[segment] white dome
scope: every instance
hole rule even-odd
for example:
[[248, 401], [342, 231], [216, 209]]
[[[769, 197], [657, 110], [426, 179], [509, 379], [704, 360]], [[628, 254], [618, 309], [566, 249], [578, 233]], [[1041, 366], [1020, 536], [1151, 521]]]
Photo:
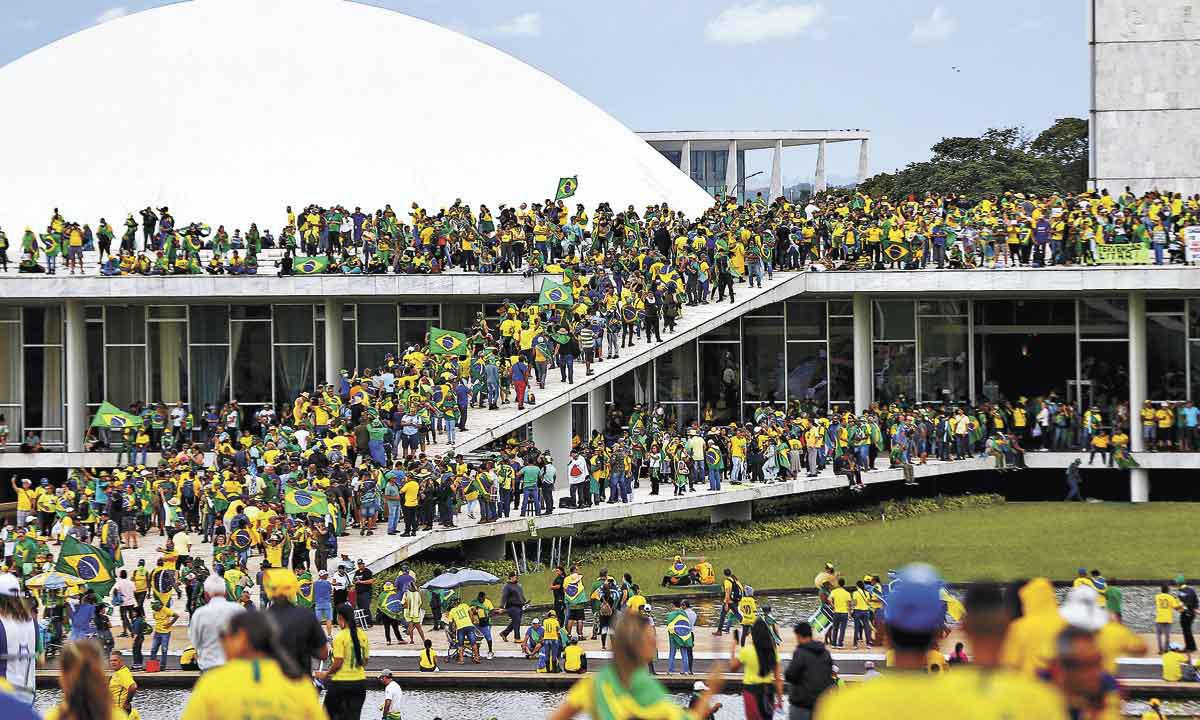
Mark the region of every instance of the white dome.
[[390, 202], [403, 218], [411, 201], [436, 209], [457, 199], [490, 205], [552, 198], [559, 177], [579, 175], [578, 203], [611, 202], [615, 208], [663, 201], [694, 216], [710, 203], [708, 196], [661, 155], [609, 115], [547, 75], [498, 50], [460, 34], [393, 11], [341, 0], [195, 0], [130, 15], [80, 32], [31, 53], [0, 69], [0, 95], [6, 107], [0, 143], [0, 225], [44, 227], [53, 206], [82, 223], [105, 217], [115, 226], [129, 213], [149, 205], [169, 205], [178, 222], [197, 220], [243, 228], [253, 221], [275, 229], [283, 224], [285, 206], [318, 203], [376, 208]]

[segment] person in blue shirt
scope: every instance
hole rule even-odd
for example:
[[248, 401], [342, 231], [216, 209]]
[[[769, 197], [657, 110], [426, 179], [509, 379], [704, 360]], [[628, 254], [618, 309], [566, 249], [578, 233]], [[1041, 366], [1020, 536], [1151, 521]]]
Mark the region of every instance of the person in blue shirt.
[[328, 570], [320, 570], [318, 578], [313, 584], [312, 588], [313, 596], [313, 605], [317, 620], [323, 624], [327, 636], [332, 637], [332, 597], [333, 589], [328, 577]]
[[1197, 429], [1200, 424], [1200, 409], [1195, 406], [1194, 402], [1188, 401], [1186, 406], [1179, 410], [1179, 415], [1184, 419], [1184, 431], [1182, 441], [1182, 450], [1189, 451], [1197, 448]]
[[518, 410], [523, 410], [524, 406], [529, 375], [529, 367], [522, 356], [518, 356], [518, 361], [511, 366], [511, 377], [517, 400]]

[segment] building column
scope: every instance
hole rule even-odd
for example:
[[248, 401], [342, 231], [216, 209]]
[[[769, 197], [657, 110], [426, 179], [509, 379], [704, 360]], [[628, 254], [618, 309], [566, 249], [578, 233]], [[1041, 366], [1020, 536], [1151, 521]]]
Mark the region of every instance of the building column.
[[325, 303], [325, 361], [326, 373], [325, 382], [337, 387], [340, 382], [340, 371], [344, 366], [344, 324], [343, 320], [344, 308], [344, 303], [338, 299], [326, 298]]
[[856, 415], [866, 411], [872, 402], [873, 390], [873, 370], [871, 301], [869, 297], [860, 293], [853, 296], [853, 349], [854, 405]]
[[775, 141], [771, 173], [769, 201], [773, 201], [783, 195], [782, 168], [783, 142], [781, 139]]
[[88, 366], [86, 332], [86, 322], [83, 304], [81, 300], [66, 300], [64, 304], [64, 314], [66, 322], [66, 390], [67, 412], [64, 430], [66, 437], [66, 448], [68, 452], [83, 452], [88, 422], [87, 395], [88, 377]]
[[603, 434], [606, 425], [607, 407], [607, 387], [602, 387], [588, 392], [588, 429], [589, 433], [599, 430]]
[[[1139, 419], [1139, 414], [1147, 396], [1147, 342], [1145, 304], [1145, 297], [1143, 292], [1131, 292], [1128, 296], [1129, 393], [1130, 439], [1130, 451], [1136, 454], [1145, 450]], [[1132, 502], [1147, 502], [1149, 498], [1149, 479], [1147, 469], [1135, 468], [1130, 471], [1130, 498]]]
[[865, 138], [860, 142], [860, 147], [858, 168], [857, 183], [862, 184], [869, 176], [869, 139]]
[[738, 193], [737, 187], [738, 181], [738, 144], [736, 140], [730, 140], [728, 148], [726, 180], [725, 178], [726, 196], [731, 195], [736, 198]]
[[710, 510], [710, 524], [714, 525], [718, 525], [725, 522], [750, 522], [752, 519], [752, 505], [751, 501], [744, 501], [740, 502], [730, 503], [712, 506]]
[[691, 178], [691, 140], [684, 140], [682, 144], [680, 164], [679, 167], [682, 173]]
[[571, 403], [567, 403], [533, 420], [533, 442], [540, 451], [551, 455], [557, 472], [556, 479], [556, 488], [564, 488], [568, 486], [567, 469], [571, 447], [572, 427]]
[[816, 164], [814, 183], [814, 193], [824, 192], [827, 188], [825, 167], [826, 165], [826, 160], [827, 140], [821, 140], [818, 144], [818, 154]]

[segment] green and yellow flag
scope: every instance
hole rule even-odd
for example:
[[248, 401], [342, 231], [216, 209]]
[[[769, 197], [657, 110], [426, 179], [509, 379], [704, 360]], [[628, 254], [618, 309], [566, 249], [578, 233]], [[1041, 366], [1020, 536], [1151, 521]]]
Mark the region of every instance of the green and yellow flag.
[[328, 512], [329, 505], [325, 493], [314, 490], [300, 489], [285, 485], [284, 498], [284, 505], [285, 513], [291, 515], [305, 514], [323, 516]]
[[574, 305], [573, 293], [570, 287], [564, 284], [558, 283], [553, 281], [548, 278], [544, 278], [539, 296], [538, 304], [542, 306], [561, 306], [570, 307]]
[[307, 275], [326, 273], [330, 264], [327, 256], [313, 256], [311, 257], [296, 257], [293, 262], [293, 272], [297, 275]]
[[112, 429], [122, 429], [128, 427], [139, 427], [143, 424], [140, 416], [125, 412], [108, 402], [102, 402], [95, 415], [91, 424], [92, 427], [100, 427]]
[[446, 355], [467, 356], [467, 339], [465, 334], [433, 327], [430, 331], [430, 337], [429, 350], [432, 355]]
[[63, 543], [55, 569], [61, 572], [75, 576], [87, 582], [89, 588], [96, 592], [98, 596], [106, 596], [115, 582], [113, 559], [106, 551], [98, 547], [80, 542], [68, 534]]
[[310, 608], [314, 606], [313, 589], [313, 580], [311, 575], [307, 570], [298, 576], [299, 584], [299, 590], [296, 600], [296, 604], [301, 607]]
[[576, 175], [571, 177], [564, 177], [559, 180], [556, 192], [555, 201], [560, 200], [574, 196], [578, 187], [578, 179]]

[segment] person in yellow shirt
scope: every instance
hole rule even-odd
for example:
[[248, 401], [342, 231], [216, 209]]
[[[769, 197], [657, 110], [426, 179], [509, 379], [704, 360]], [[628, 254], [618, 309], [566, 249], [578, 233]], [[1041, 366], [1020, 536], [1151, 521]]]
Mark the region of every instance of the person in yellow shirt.
[[[223, 720], [228, 717], [243, 720], [273, 720], [280, 718], [299, 720], [324, 720], [328, 717], [309, 678], [280, 647], [276, 631], [265, 613], [247, 612], [232, 616], [226, 631], [221, 638], [221, 645], [227, 659], [226, 663], [203, 674], [193, 689], [180, 720]], [[361, 684], [365, 696], [365, 681]]]
[[355, 623], [353, 608], [348, 604], [342, 604], [336, 609], [338, 629], [332, 641], [333, 658], [328, 670], [314, 673], [314, 677], [325, 685], [325, 709], [332, 718], [344, 717], [356, 718], [361, 716], [361, 711], [366, 695], [366, 665], [369, 658], [369, 641], [365, 631]]
[[1048, 668], [1056, 653], [1055, 644], [1057, 636], [1066, 625], [1066, 621], [1059, 614], [1052, 584], [1046, 578], [1035, 578], [1020, 589], [1018, 593], [1022, 604], [1022, 616], [1011, 623], [1008, 629], [1002, 656], [1002, 663], [1028, 677], [1033, 678]]
[[1185, 666], [1190, 664], [1190, 658], [1183, 652], [1183, 648], [1178, 643], [1172, 643], [1161, 657], [1162, 669], [1162, 680], [1166, 682], [1181, 682], [1184, 678], [1184, 674], [1183, 670]]
[[753, 596], [753, 591], [749, 586], [743, 588], [743, 596], [738, 602], [737, 607], [737, 611], [740, 618], [741, 631], [740, 636], [740, 644], [744, 646], [747, 638], [750, 634], [751, 628], [757, 619], [757, 603]]
[[125, 665], [122, 655], [118, 652], [112, 652], [110, 656], [110, 668], [112, 672], [109, 680], [108, 687], [112, 700], [113, 706], [128, 713], [132, 710], [132, 700], [138, 689], [138, 685], [134, 680], [130, 669]]
[[103, 662], [99, 643], [90, 642], [73, 642], [64, 644], [60, 660], [63, 700], [44, 714], [45, 720], [70, 720], [95, 717], [104, 704], [111, 708], [111, 712], [105, 714], [112, 720], [129, 720], [124, 710], [111, 705], [111, 699], [106, 691]]
[[851, 593], [845, 589], [845, 577], [838, 577], [837, 586], [832, 589], [829, 598], [833, 614], [833, 627], [830, 638], [834, 647], [844, 647], [844, 638], [848, 623], [852, 601]]
[[29, 517], [33, 517], [36, 507], [36, 503], [39, 493], [38, 489], [33, 487], [32, 482], [29, 478], [23, 478], [19, 486], [14, 476], [10, 481], [17, 497], [17, 527], [25, 527]]
[[1164, 584], [1160, 586], [1160, 592], [1154, 596], [1155, 620], [1155, 633], [1157, 641], [1159, 654], [1165, 653], [1170, 645], [1171, 630], [1174, 620], [1174, 612], [1185, 608], [1182, 603], [1175, 595], [1170, 593], [1168, 585]]

